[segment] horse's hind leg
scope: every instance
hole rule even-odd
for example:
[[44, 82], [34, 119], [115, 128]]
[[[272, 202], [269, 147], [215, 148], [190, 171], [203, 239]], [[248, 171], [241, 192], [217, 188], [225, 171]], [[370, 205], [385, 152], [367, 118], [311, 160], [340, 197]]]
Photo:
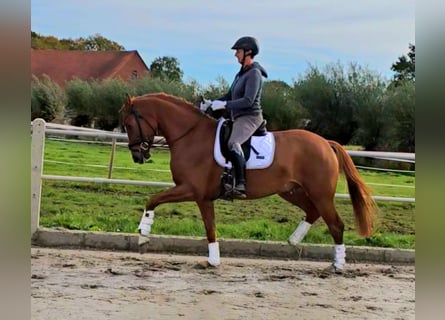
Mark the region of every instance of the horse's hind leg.
[[334, 205], [333, 199], [326, 197], [313, 202], [303, 189], [297, 186], [288, 192], [278, 194], [289, 202], [298, 206], [306, 213], [306, 218], [299, 225], [289, 238], [289, 244], [296, 245], [301, 241], [307, 233], [311, 225], [321, 216], [327, 225], [335, 244], [334, 253], [334, 261], [333, 266], [335, 272], [341, 272], [345, 263], [345, 247], [343, 243], [343, 239], [344, 225], [337, 212]]
[[306, 214], [305, 220], [302, 220], [295, 230], [291, 235], [288, 240], [290, 244], [295, 245], [301, 242], [309, 230], [311, 226], [320, 216], [319, 212], [305, 192], [301, 187], [296, 186], [289, 191], [279, 194], [282, 198], [291, 203], [297, 206], [303, 210]]
[[344, 266], [345, 262], [345, 247], [343, 242], [344, 224], [338, 214], [335, 208], [333, 199], [326, 198], [321, 200], [317, 201], [317, 207], [323, 219], [327, 225], [335, 244], [334, 249], [334, 261], [333, 266], [335, 272], [341, 272]]

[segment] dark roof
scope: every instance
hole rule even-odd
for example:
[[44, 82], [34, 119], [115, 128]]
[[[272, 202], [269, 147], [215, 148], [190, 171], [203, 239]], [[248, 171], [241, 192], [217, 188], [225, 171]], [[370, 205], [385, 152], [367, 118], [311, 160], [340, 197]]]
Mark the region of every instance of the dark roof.
[[124, 79], [128, 79], [132, 71], [136, 70], [139, 75], [149, 70], [137, 51], [84, 51], [62, 50], [37, 50], [31, 49], [31, 73], [38, 77], [44, 74], [48, 75], [54, 81], [63, 86], [65, 82], [77, 78], [82, 80], [101, 79], [120, 77]]

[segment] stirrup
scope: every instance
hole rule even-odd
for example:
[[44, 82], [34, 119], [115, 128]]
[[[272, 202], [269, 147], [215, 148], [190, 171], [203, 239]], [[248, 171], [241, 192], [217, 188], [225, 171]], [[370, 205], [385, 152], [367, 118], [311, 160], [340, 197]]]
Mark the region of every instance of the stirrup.
[[235, 187], [233, 190], [233, 197], [239, 199], [245, 199], [247, 197], [245, 187], [243, 184], [240, 184], [236, 186]]

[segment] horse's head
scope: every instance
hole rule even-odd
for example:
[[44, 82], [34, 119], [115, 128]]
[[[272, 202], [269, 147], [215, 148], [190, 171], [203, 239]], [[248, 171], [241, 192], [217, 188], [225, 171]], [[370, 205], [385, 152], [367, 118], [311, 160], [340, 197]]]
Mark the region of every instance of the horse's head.
[[[151, 158], [150, 149], [153, 143], [156, 132], [156, 123], [146, 115], [142, 115], [134, 98], [127, 94], [127, 99], [120, 111], [121, 115], [121, 122], [127, 134], [129, 142], [128, 146], [131, 152], [134, 162], [142, 164], [146, 162]], [[150, 119], [154, 123], [150, 124]]]

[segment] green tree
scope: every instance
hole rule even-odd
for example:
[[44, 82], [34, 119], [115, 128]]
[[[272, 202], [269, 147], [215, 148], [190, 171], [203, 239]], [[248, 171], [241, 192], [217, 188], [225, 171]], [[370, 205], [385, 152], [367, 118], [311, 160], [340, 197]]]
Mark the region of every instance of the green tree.
[[407, 80], [411, 81], [415, 81], [415, 44], [409, 44], [409, 51], [407, 55], [403, 55], [399, 57], [397, 61], [392, 64], [391, 70], [395, 72], [394, 79], [395, 85], [396, 85], [403, 81]]
[[324, 72], [313, 66], [306, 72], [305, 77], [294, 83], [294, 89], [298, 99], [308, 115], [311, 122], [307, 129], [327, 138], [335, 140], [342, 144], [347, 144], [353, 136], [357, 128], [357, 124], [354, 118], [354, 109], [353, 98], [347, 75], [342, 65], [338, 64], [326, 65]]
[[97, 51], [124, 51], [125, 49], [123, 46], [114, 41], [107, 39], [99, 34], [95, 34], [84, 38], [80, 38], [75, 41], [77, 44], [78, 50]]
[[311, 131], [315, 132], [326, 138], [335, 140], [342, 144], [347, 144], [351, 143], [363, 145], [366, 150], [375, 150], [383, 136], [385, 121], [385, 117], [383, 100], [388, 83], [378, 75], [354, 63], [350, 63], [347, 68], [338, 63], [325, 66], [322, 71], [315, 67], [310, 67], [309, 71], [294, 84], [294, 88], [297, 99], [306, 111], [311, 122], [307, 128]]
[[167, 56], [157, 57], [159, 58], [154, 59], [150, 66], [150, 72], [152, 77], [159, 78], [162, 80], [177, 81], [181, 81], [184, 72], [180, 68], [180, 63], [176, 58]]
[[106, 79], [102, 81], [94, 81], [93, 86], [94, 98], [93, 98], [95, 109], [95, 128], [110, 131], [119, 126], [119, 111], [125, 100], [126, 94], [130, 92], [130, 85], [126, 82], [120, 79]]
[[358, 126], [351, 143], [361, 145], [368, 151], [377, 149], [380, 143], [384, 133], [385, 121], [387, 117], [383, 101], [387, 84], [380, 76], [365, 69], [355, 66], [351, 66], [351, 70], [349, 73], [348, 81], [352, 98], [352, 103], [354, 110], [354, 120]]
[[45, 50], [49, 49], [58, 50], [75, 50], [98, 51], [122, 51], [126, 49], [123, 46], [114, 41], [105, 38], [99, 34], [95, 34], [85, 38], [81, 37], [76, 39], [67, 38], [69, 39], [59, 39], [56, 37], [51, 35], [49, 36], [44, 36], [37, 33], [31, 30], [31, 48], [36, 49], [41, 49]]
[[91, 127], [93, 121], [95, 116], [96, 110], [95, 102], [94, 100], [96, 95], [93, 86], [91, 82], [85, 81], [78, 79], [74, 79], [66, 83], [65, 90], [68, 98], [67, 111], [67, 117], [69, 118], [72, 125], [79, 126]]
[[404, 81], [395, 86], [389, 88], [385, 97], [384, 104], [386, 119], [386, 124], [385, 137], [381, 141], [380, 145], [382, 149], [401, 152], [415, 152], [415, 83], [411, 81]]
[[213, 100], [223, 96], [229, 91], [230, 86], [228, 82], [221, 76], [216, 77], [216, 83], [214, 82], [210, 83], [204, 88], [200, 89], [200, 95], [207, 99]]
[[267, 121], [267, 128], [271, 130], [284, 130], [304, 127], [300, 121], [304, 118], [305, 112], [299, 102], [295, 98], [292, 87], [282, 81], [266, 81], [263, 86], [262, 97], [262, 106], [264, 117]]
[[191, 102], [195, 99], [196, 95], [196, 88], [197, 84], [194, 82], [189, 83], [175, 82], [159, 79], [161, 78], [155, 78], [150, 75], [133, 80], [130, 84], [130, 92], [135, 95], [142, 95], [150, 93], [157, 93], [162, 92], [176, 96], [181, 97]]
[[35, 32], [31, 31], [31, 48], [36, 49], [43, 49], [48, 50], [46, 49], [61, 50], [68, 50], [71, 46], [72, 40], [66, 40], [62, 42], [57, 38], [53, 36], [43, 36]]

